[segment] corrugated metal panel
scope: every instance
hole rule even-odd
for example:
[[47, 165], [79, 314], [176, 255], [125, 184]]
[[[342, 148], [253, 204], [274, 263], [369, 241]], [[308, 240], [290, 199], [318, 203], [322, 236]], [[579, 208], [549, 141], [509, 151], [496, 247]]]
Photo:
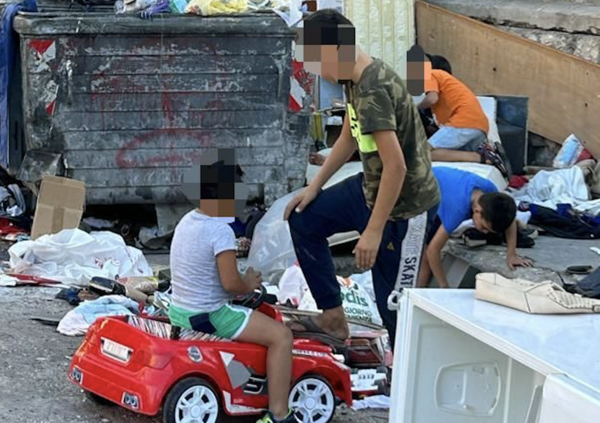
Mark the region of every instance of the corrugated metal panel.
[[345, 15], [352, 21], [356, 28], [358, 45], [364, 49], [368, 54], [381, 59], [393, 66], [400, 76], [405, 77], [406, 73], [406, 53], [415, 42], [414, 0], [344, 0]]
[[308, 145], [306, 128], [301, 136], [302, 124], [292, 133], [289, 120], [299, 118], [288, 114], [292, 33], [282, 20], [274, 15], [266, 15], [240, 17], [204, 18], [192, 16], [170, 16], [148, 22], [135, 17], [129, 18], [106, 15], [85, 15], [65, 17], [36, 16], [18, 17], [14, 26], [21, 35], [21, 53], [23, 60], [26, 147], [63, 153], [69, 176], [86, 182], [88, 189], [88, 204], [109, 203], [171, 203], [185, 200], [178, 188], [183, 170], [208, 147], [235, 147], [253, 194], [264, 196], [267, 204], [303, 182]]

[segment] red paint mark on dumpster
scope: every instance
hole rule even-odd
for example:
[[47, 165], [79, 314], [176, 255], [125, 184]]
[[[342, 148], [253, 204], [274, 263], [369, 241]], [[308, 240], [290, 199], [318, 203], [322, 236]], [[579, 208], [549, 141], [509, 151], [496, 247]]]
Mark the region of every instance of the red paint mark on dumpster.
[[32, 40], [29, 44], [31, 48], [41, 55], [45, 54], [54, 44], [56, 42], [53, 40]]
[[289, 109], [294, 112], [299, 112], [302, 108], [305, 95], [311, 93], [314, 82], [314, 77], [303, 69], [303, 64], [295, 60], [292, 60], [292, 70], [291, 83], [290, 96]]
[[[180, 164], [188, 162], [192, 163], [196, 159], [200, 157], [200, 149], [208, 147], [212, 145], [212, 137], [205, 134], [200, 134], [194, 131], [187, 129], [160, 129], [148, 133], [139, 135], [129, 142], [118, 151], [115, 159], [117, 165], [121, 168], [161, 167], [174, 164]], [[161, 140], [168, 139], [168, 146], [161, 146], [164, 152], [160, 156], [152, 157], [144, 157], [141, 147]], [[180, 152], [173, 146], [186, 138], [195, 140], [193, 148], [198, 148], [198, 152]]]
[[57, 101], [52, 101], [51, 103], [47, 105], [46, 110], [48, 114], [52, 116], [54, 113], [56, 102]]

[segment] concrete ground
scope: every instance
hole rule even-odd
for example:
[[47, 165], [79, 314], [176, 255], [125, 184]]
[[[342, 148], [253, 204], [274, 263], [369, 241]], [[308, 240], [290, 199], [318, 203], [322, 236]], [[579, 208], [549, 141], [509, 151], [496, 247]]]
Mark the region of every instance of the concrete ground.
[[[69, 337], [59, 334], [54, 327], [44, 325], [30, 319], [35, 316], [55, 317], [60, 318], [72, 308], [65, 301], [53, 299], [59, 289], [47, 288], [0, 288], [0, 423], [162, 423], [162, 417], [147, 417], [135, 414], [117, 406], [99, 406], [89, 401], [79, 389], [67, 380], [67, 370], [71, 357], [82, 341], [81, 337]], [[388, 418], [387, 411], [373, 410], [356, 412], [339, 408], [333, 423], [385, 423]], [[147, 255], [148, 261], [157, 269], [168, 263], [168, 255]], [[228, 420], [245, 423], [253, 422], [257, 419], [238, 419]]]
[[[33, 316], [61, 317], [72, 308], [65, 301], [53, 299], [58, 289], [46, 288], [0, 288], [0, 423], [158, 423], [162, 421], [161, 417], [148, 417], [137, 415], [119, 407], [99, 406], [89, 401], [78, 388], [68, 382], [66, 374], [71, 357], [81, 342], [81, 337], [74, 338], [61, 335], [54, 328], [31, 320]], [[502, 247], [487, 247], [479, 249], [469, 249], [454, 243], [449, 250], [483, 271], [496, 271], [510, 277], [522, 277], [534, 280], [554, 279], [559, 275], [565, 279], [564, 271], [567, 266], [586, 264], [597, 266], [600, 262], [600, 256], [590, 250], [597, 242], [566, 240], [547, 237], [538, 237], [536, 248], [519, 251], [524, 255], [537, 261], [534, 269], [521, 269], [513, 273], [505, 267], [506, 249]], [[386, 410], [371, 410], [356, 412], [346, 409], [339, 409], [333, 423], [385, 423], [389, 418]], [[147, 259], [155, 270], [168, 266], [169, 255], [163, 254], [146, 254]], [[345, 267], [348, 274], [352, 273], [351, 256], [339, 259], [338, 267]], [[238, 421], [250, 423], [255, 419], [234, 419]], [[242, 260], [241, 269], [246, 264]]]
[[449, 244], [448, 252], [453, 255], [467, 262], [479, 271], [499, 273], [508, 278], [522, 278], [537, 282], [549, 280], [559, 283], [575, 283], [583, 277], [566, 274], [567, 266], [588, 265], [595, 267], [600, 266], [600, 255], [592, 251], [589, 247], [598, 247], [599, 243], [595, 240], [580, 240], [562, 239], [544, 236], [540, 236], [535, 239], [536, 245], [529, 249], [521, 249], [517, 252], [522, 256], [534, 261], [533, 268], [518, 268], [514, 271], [510, 271], [506, 263], [506, 246], [486, 246], [482, 248], [468, 248], [455, 241]]

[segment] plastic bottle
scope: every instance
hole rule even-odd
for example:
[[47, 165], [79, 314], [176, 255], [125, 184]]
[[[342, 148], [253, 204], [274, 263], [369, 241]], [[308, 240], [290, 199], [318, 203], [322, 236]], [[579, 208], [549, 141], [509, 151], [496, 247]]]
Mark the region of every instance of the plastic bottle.
[[584, 150], [584, 146], [573, 133], [564, 141], [560, 150], [555, 158], [553, 162], [553, 167], [558, 169], [562, 169], [569, 168], [576, 164], [578, 158]]

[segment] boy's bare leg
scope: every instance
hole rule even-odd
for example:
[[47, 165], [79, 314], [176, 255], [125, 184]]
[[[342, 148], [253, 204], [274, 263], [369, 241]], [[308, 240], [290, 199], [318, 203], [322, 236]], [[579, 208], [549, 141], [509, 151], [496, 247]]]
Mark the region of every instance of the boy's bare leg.
[[466, 162], [481, 163], [481, 155], [476, 152], [464, 151], [445, 149], [431, 149], [431, 157], [432, 161], [445, 162]]
[[431, 277], [432, 273], [428, 260], [426, 250], [425, 250], [422, 256], [418, 278], [417, 283], [417, 288], [425, 288], [429, 287]]
[[267, 359], [267, 369], [269, 404], [269, 410], [277, 420], [282, 420], [289, 414], [288, 399], [291, 380], [293, 336], [291, 330], [281, 323], [259, 312], [253, 312], [247, 326], [237, 340], [262, 345], [268, 348]]

